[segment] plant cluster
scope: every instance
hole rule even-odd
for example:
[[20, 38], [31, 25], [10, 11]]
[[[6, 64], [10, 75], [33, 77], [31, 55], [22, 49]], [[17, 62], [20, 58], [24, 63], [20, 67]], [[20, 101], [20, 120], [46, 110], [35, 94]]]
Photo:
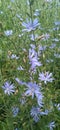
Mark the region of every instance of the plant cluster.
[[60, 2], [57, 0], [40, 0], [42, 1], [36, 0], [21, 0], [23, 1], [15, 0], [10, 0], [6, 1], [2, 0], [1, 2], [0, 0], [0, 19], [1, 17], [0, 24], [0, 32], [1, 30], [0, 37], [0, 42], [1, 40], [0, 47], [0, 101], [0, 129], [3, 130], [37, 130], [35, 129], [42, 130], [60, 130], [60, 78], [60, 68], [59, 70], [60, 64], [60, 60], [59, 62], [60, 54], [60, 48], [59, 44], [60, 40], [60, 18], [59, 16], [60, 12], [59, 7], [60, 9]]

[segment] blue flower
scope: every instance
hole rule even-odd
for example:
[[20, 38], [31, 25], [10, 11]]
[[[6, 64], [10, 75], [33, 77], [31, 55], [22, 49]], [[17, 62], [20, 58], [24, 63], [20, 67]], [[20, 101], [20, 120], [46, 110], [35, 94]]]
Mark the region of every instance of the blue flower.
[[12, 84], [7, 81], [8, 82], [5, 82], [4, 86], [1, 87], [4, 89], [4, 93], [9, 95], [14, 93], [15, 92], [14, 88], [15, 88], [13, 84]]
[[30, 31], [35, 30], [39, 25], [37, 17], [36, 20], [35, 18], [33, 22], [30, 18], [30, 22], [27, 18], [27, 22], [25, 23], [24, 21], [22, 24], [23, 28], [24, 27], [26, 28], [21, 31], [32, 32]]
[[39, 90], [41, 89], [39, 87], [36, 83], [28, 82], [26, 86], [27, 86], [26, 90], [27, 89], [25, 93], [26, 96], [32, 96], [32, 100], [34, 97], [34, 95], [37, 96], [37, 94], [40, 94]]
[[47, 72], [43, 73], [43, 72], [39, 74], [39, 80], [44, 81], [45, 85], [47, 82], [51, 82], [55, 79], [53, 78], [52, 77], [52, 73]]
[[36, 96], [38, 105], [41, 107], [43, 106], [43, 101], [42, 103], [43, 95], [41, 91], [41, 87], [39, 85], [38, 87], [38, 83], [37, 85], [34, 81], [34, 83], [32, 82], [28, 82], [28, 83], [20, 81], [17, 77], [15, 80], [21, 85], [25, 85], [26, 86], [26, 90], [24, 94], [26, 96], [32, 96], [32, 100], [34, 97], [35, 96]]
[[38, 56], [36, 51], [32, 48], [30, 48], [29, 51], [29, 58], [31, 66], [31, 70], [36, 70], [37, 65], [38, 66], [42, 66], [41, 62], [38, 61]]

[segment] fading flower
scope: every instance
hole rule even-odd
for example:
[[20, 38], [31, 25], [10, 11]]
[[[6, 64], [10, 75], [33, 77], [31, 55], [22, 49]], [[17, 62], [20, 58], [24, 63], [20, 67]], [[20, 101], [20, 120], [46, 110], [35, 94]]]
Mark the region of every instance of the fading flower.
[[52, 2], [52, 0], [45, 0], [45, 2]]
[[60, 103], [58, 103], [57, 108], [60, 112]]
[[59, 42], [59, 39], [58, 38], [54, 38], [53, 40], [52, 38], [52, 41], [57, 42]]
[[11, 36], [13, 32], [12, 30], [6, 30], [8, 31], [4, 31], [4, 32], [6, 36]]
[[51, 63], [55, 61], [52, 59], [47, 60], [49, 59], [46, 60], [47, 63]]
[[54, 55], [56, 58], [60, 58], [60, 54], [56, 53], [54, 53]]
[[55, 79], [53, 78], [52, 77], [52, 73], [47, 72], [43, 73], [43, 72], [39, 74], [39, 80], [44, 81], [45, 85], [47, 82], [51, 82]]
[[40, 10], [38, 9], [36, 9], [34, 13], [34, 16], [39, 16], [40, 14]]
[[59, 26], [60, 25], [60, 21], [56, 21], [53, 23], [57, 26]]
[[0, 14], [3, 14], [3, 11], [0, 10]]
[[59, 27], [55, 27], [54, 29], [53, 27], [53, 31], [58, 31], [59, 29]]
[[55, 128], [55, 122], [53, 121], [49, 123], [48, 126], [50, 129], [50, 130], [54, 130], [52, 129]]
[[51, 44], [52, 45], [48, 48], [52, 49], [56, 47], [56, 44], [55, 43]]
[[40, 48], [38, 48], [40, 51], [44, 51], [46, 48], [46, 44], [45, 46], [39, 45], [38, 47]]
[[36, 48], [34, 44], [30, 44], [30, 46], [33, 50], [34, 49]]
[[16, 2], [14, 1], [16, 0], [11, 0], [12, 3]]
[[51, 36], [47, 33], [42, 35], [44, 36], [40, 39], [44, 40], [44, 41], [49, 39], [50, 37]]
[[41, 53], [45, 51], [46, 49], [46, 44], [45, 46], [39, 45], [38, 48], [38, 56], [41, 56]]
[[44, 105], [43, 101], [42, 101], [44, 96], [43, 95], [41, 91], [38, 93], [36, 93], [37, 101], [37, 102], [39, 106], [39, 107], [43, 107], [43, 103]]
[[35, 41], [38, 36], [36, 33], [36, 35], [32, 34], [31, 33], [30, 38], [32, 41]]
[[40, 121], [39, 120], [40, 108], [38, 107], [32, 107], [31, 111], [30, 112], [31, 116], [32, 116], [34, 121], [36, 122]]
[[17, 56], [15, 55], [17, 54], [13, 54], [9, 57], [7, 58], [16, 59], [16, 60], [20, 58]]
[[30, 18], [30, 22], [27, 18], [27, 22], [25, 23], [26, 22], [22, 22], [22, 26], [26, 28], [21, 31], [23, 31], [30, 32], [34, 30], [39, 26], [38, 19], [36, 17], [36, 20], [35, 18], [33, 22]]
[[47, 109], [43, 112], [44, 111], [40, 111], [40, 115], [43, 116], [44, 115], [48, 115], [50, 111], [47, 110]]
[[22, 34], [19, 34], [19, 38], [21, 38], [23, 36], [23, 32]]
[[60, 111], [60, 103], [56, 104], [53, 105]]
[[14, 117], [16, 117], [19, 111], [19, 108], [17, 107], [12, 107], [13, 118]]
[[24, 21], [23, 20], [21, 16], [23, 15], [16, 14], [16, 17], [20, 19], [20, 21]]
[[16, 130], [20, 130], [17, 128], [13, 129]]
[[19, 78], [15, 78], [15, 79], [18, 83], [18, 84], [27, 86], [25, 85], [27, 85], [26, 82], [21, 82], [23, 81], [19, 80]]
[[41, 115], [42, 116], [48, 115], [49, 111], [47, 110], [43, 111], [45, 112], [41, 111], [40, 107], [32, 107], [31, 111], [30, 112], [31, 116], [32, 116], [34, 121], [37, 122], [39, 121]]
[[8, 7], [8, 9], [12, 9], [11, 5], [8, 5], [7, 9]]
[[27, 5], [29, 6], [30, 5], [30, 1], [28, 0], [27, 1]]
[[23, 98], [20, 98], [20, 103], [23, 105], [25, 105], [26, 101], [25, 97], [21, 97]]
[[7, 81], [7, 83], [6, 81], [3, 87], [2, 85], [2, 87], [4, 91], [4, 93], [9, 95], [14, 93], [15, 92], [14, 87], [15, 89], [15, 86]]
[[17, 54], [12, 54], [11, 59], [19, 59], [18, 55], [17, 57], [16, 55]]
[[16, 69], [19, 70], [23, 70], [25, 69], [21, 66], [20, 66]]

